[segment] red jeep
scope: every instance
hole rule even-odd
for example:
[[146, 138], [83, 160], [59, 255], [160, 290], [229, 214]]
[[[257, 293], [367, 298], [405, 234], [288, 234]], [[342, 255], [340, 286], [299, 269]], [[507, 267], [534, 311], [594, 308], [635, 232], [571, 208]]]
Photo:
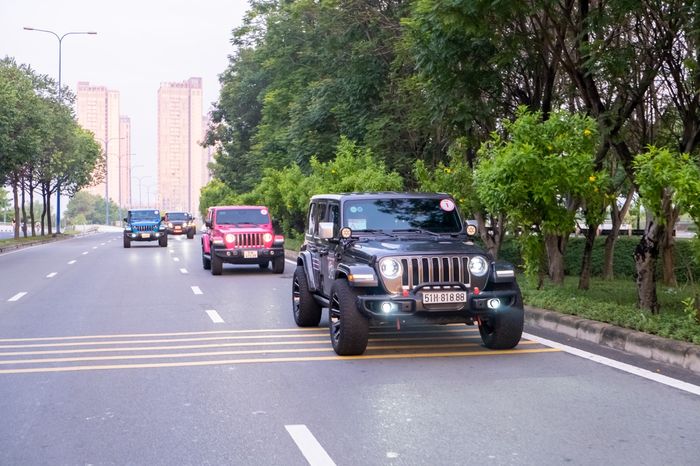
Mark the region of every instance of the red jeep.
[[272, 271], [279, 274], [283, 272], [285, 264], [284, 251], [284, 237], [280, 235], [275, 235], [268, 209], [263, 206], [213, 206], [208, 209], [205, 224], [207, 229], [202, 235], [202, 252], [203, 268], [210, 271], [214, 275], [221, 275], [224, 262], [235, 264], [257, 264], [262, 268], [267, 268], [272, 262]]

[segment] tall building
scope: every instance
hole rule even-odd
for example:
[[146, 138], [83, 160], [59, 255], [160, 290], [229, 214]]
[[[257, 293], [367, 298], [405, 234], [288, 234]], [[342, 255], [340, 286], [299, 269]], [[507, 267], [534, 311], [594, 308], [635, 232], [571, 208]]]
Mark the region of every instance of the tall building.
[[120, 116], [120, 99], [118, 91], [108, 89], [103, 86], [94, 86], [87, 82], [78, 82], [76, 98], [77, 115], [79, 124], [94, 134], [95, 139], [102, 147], [103, 153], [106, 158], [105, 173], [100, 182], [86, 189], [90, 193], [104, 197], [106, 196], [120, 206], [128, 206], [127, 200], [130, 196], [129, 184], [131, 167], [130, 160], [130, 123], [128, 118]]
[[185, 210], [196, 215], [198, 211], [200, 190], [206, 182], [208, 175], [206, 168], [205, 153], [200, 145], [203, 138], [202, 79], [194, 77], [182, 82], [162, 83], [158, 91], [158, 189], [159, 207], [163, 210]]

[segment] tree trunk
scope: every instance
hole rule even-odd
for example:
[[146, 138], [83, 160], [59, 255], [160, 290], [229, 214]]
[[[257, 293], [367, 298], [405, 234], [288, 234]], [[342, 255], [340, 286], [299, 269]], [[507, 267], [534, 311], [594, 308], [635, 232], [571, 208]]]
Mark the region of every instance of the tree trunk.
[[21, 224], [19, 213], [20, 213], [19, 208], [18, 180], [16, 176], [14, 176], [12, 182], [13, 199], [14, 215], [13, 219], [14, 225], [14, 238], [15, 240], [19, 239], [20, 224]]
[[545, 237], [545, 246], [548, 262], [548, 274], [551, 281], [558, 285], [562, 285], [564, 281], [564, 273], [565, 269], [564, 264], [564, 254], [568, 237], [564, 236], [547, 234]]
[[673, 207], [670, 199], [666, 200], [666, 195], [662, 205], [665, 222], [664, 232], [660, 239], [660, 246], [662, 258], [662, 282], [665, 286], [674, 287], [678, 286], [675, 272], [675, 239], [673, 235], [674, 227], [679, 215], [678, 209]]
[[480, 237], [484, 243], [487, 250], [492, 256], [496, 260], [498, 257], [505, 233], [505, 220], [503, 215], [499, 215], [498, 220], [492, 218], [491, 225], [491, 233], [488, 229], [482, 212], [476, 212], [474, 215], [478, 225], [479, 233]]
[[614, 250], [615, 244], [619, 236], [620, 229], [624, 218], [629, 210], [635, 189], [631, 188], [621, 209], [618, 208], [616, 200], [613, 200], [611, 204], [611, 214], [612, 230], [605, 240], [605, 247], [603, 271], [602, 276], [604, 280], [612, 280], [614, 277]]
[[34, 209], [34, 190], [33, 177], [30, 172], [28, 185], [29, 201], [29, 212], [31, 227], [31, 232], [32, 238], [36, 236], [35, 220]]
[[21, 201], [21, 217], [23, 236], [27, 239], [27, 222], [26, 203], [25, 198], [26, 194], [25, 189], [25, 181], [23, 176], [20, 181]]
[[46, 219], [46, 209], [47, 197], [45, 185], [44, 183], [41, 183], [42, 202], [43, 204], [41, 216], [41, 234], [43, 237], [46, 233], [45, 231]]
[[47, 233], [50, 237], [52, 235], [52, 231], [51, 210], [51, 195], [50, 186], [48, 182], [47, 184], [46, 193], [47, 191], [45, 207], [47, 214]]
[[598, 225], [588, 224], [585, 236], [585, 241], [580, 275], [578, 289], [583, 290], [588, 290], [590, 287], [590, 282], [592, 262], [592, 253], [597, 232]]
[[650, 222], [648, 227], [640, 242], [635, 248], [634, 257], [637, 276], [636, 281], [638, 294], [637, 305], [640, 309], [651, 311], [654, 314], [659, 313], [660, 308], [656, 291], [656, 264], [658, 256], [658, 252], [659, 240], [664, 233], [664, 227], [654, 222]]

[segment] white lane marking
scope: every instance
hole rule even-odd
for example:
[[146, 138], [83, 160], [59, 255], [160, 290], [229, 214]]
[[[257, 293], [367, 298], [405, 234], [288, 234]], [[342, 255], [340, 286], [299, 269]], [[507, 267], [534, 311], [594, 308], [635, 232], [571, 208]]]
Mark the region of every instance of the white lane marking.
[[224, 321], [221, 316], [220, 316], [216, 310], [206, 310], [206, 312], [214, 323], [224, 323]]
[[71, 265], [77, 262], [75, 261], [77, 260], [72, 260], [67, 263], [70, 265]]
[[83, 255], [87, 255], [88, 253], [88, 251], [86, 251], [81, 254]]
[[180, 259], [176, 257], [175, 257], [172, 259], [176, 262], [179, 262]]
[[[107, 243], [102, 242], [104, 243], [100, 243], [100, 245], [104, 245]], [[110, 239], [110, 241], [111, 241], [111, 240]]]
[[93, 250], [98, 248], [96, 247], [98, 246], [93, 246], [92, 248]]
[[8, 298], [8, 302], [12, 302], [17, 301], [27, 294], [27, 292], [20, 292], [18, 293], [9, 299]]
[[199, 287], [197, 286], [191, 286], [192, 292], [196, 295], [202, 295], [203, 293]]
[[172, 254], [175, 252], [174, 249], [169, 249], [169, 253]]
[[310, 466], [335, 466], [335, 464], [328, 454], [305, 425], [285, 425], [286, 429], [308, 462]]
[[529, 340], [535, 341], [549, 347], [559, 349], [570, 354], [632, 374], [670, 386], [693, 394], [700, 395], [700, 386], [698, 386], [685, 382], [625, 363], [591, 353], [569, 346], [529, 334], [524, 332], [523, 337]]
[[52, 278], [57, 275], [57, 272], [53, 272], [46, 275], [46, 278]]
[[180, 272], [183, 274], [187, 274], [188, 272], [186, 268], [180, 268]]

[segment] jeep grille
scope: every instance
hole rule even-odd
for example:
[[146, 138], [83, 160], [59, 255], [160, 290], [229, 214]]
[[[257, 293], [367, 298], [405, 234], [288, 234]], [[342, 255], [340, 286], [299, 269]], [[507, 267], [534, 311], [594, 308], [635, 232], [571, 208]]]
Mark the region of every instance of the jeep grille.
[[402, 282], [402, 286], [407, 286], [411, 289], [417, 285], [424, 283], [458, 283], [469, 284], [468, 260], [468, 256], [413, 256], [400, 258], [403, 270]]
[[136, 225], [132, 227], [137, 231], [142, 232], [147, 232], [155, 230], [153, 225]]
[[239, 248], [260, 248], [264, 247], [263, 234], [259, 233], [235, 233], [234, 247]]

